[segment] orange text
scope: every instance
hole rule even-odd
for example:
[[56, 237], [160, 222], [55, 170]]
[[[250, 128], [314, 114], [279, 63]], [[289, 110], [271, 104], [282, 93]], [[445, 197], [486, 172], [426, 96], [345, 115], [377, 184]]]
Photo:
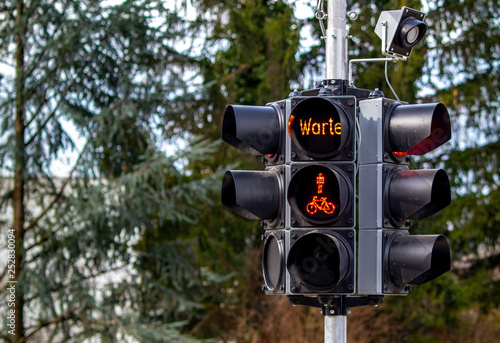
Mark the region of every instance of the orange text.
[[312, 122], [312, 117], [308, 121], [300, 119], [300, 126], [302, 135], [310, 135], [308, 134], [317, 135], [341, 135], [341, 123], [335, 123], [334, 125], [334, 121], [331, 117], [327, 122]]

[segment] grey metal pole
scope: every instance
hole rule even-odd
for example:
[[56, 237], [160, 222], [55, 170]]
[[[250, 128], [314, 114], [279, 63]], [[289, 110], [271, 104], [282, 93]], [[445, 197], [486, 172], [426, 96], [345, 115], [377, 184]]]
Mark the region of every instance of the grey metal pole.
[[[346, 0], [327, 0], [327, 18], [326, 41], [326, 79], [347, 79], [347, 72], [346, 41], [347, 37], [346, 22]], [[347, 343], [347, 316], [337, 315], [324, 315], [324, 343]]]
[[346, 22], [346, 0], [328, 0], [327, 9], [326, 49], [326, 79], [346, 79], [347, 62], [346, 59], [346, 41], [347, 37]]
[[331, 316], [326, 315], [324, 318], [324, 343], [347, 343], [347, 316], [338, 315]]

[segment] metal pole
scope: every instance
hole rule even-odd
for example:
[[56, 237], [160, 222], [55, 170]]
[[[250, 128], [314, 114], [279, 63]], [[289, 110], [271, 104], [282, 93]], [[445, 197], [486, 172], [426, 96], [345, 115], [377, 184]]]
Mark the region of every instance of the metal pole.
[[346, 79], [347, 62], [345, 54], [347, 36], [346, 23], [346, 0], [328, 0], [327, 11], [326, 49], [326, 79]]
[[[347, 37], [346, 22], [346, 0], [328, 0], [327, 11], [326, 49], [326, 79], [340, 79], [345, 80], [347, 77], [346, 41]], [[347, 343], [347, 316], [339, 315], [324, 315], [324, 343]]]
[[347, 316], [340, 315], [336, 315], [332, 316], [326, 315], [324, 318], [324, 343], [347, 343]]

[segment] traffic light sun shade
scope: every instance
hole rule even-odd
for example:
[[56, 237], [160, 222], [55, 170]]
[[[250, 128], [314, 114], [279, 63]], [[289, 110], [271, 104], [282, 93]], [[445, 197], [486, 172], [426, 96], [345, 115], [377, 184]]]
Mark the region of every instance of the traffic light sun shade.
[[412, 105], [405, 105], [395, 102], [390, 106], [388, 118], [388, 122], [389, 142], [392, 151], [396, 156], [401, 157], [408, 155], [422, 155], [435, 149], [448, 141], [451, 137], [451, 128], [449, 114], [446, 106], [441, 103], [420, 104]]
[[229, 170], [224, 174], [221, 195], [221, 203], [239, 215], [247, 219], [252, 220], [260, 219], [265, 220], [272, 220], [277, 218], [280, 204], [280, 197], [281, 191], [280, 186], [280, 182], [275, 171], [233, 171]]
[[450, 270], [451, 264], [449, 245], [447, 239], [442, 235], [403, 235], [395, 234], [390, 239], [387, 261], [389, 262], [386, 267], [386, 274], [395, 285], [402, 286], [407, 284], [416, 285], [422, 285], [434, 279]]
[[223, 141], [250, 155], [272, 155], [278, 152], [279, 147], [280, 133], [280, 122], [277, 110], [272, 106], [257, 106], [231, 105], [226, 108], [223, 120], [222, 137]]
[[449, 205], [451, 200], [449, 179], [445, 171], [441, 169], [419, 170], [393, 169], [386, 184], [388, 185], [387, 203], [386, 206], [390, 213], [386, 213], [386, 218], [394, 218], [398, 223], [402, 223], [407, 220], [422, 220], [443, 209]]

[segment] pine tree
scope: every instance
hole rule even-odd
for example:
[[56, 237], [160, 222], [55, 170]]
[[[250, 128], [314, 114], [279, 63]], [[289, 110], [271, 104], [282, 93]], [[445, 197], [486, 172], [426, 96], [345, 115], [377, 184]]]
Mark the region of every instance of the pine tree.
[[[414, 223], [410, 233], [441, 233], [448, 237], [452, 251], [453, 268], [451, 272], [424, 286], [416, 287], [406, 300], [390, 298], [385, 300], [384, 310], [390, 321], [401, 323], [400, 331], [393, 334], [405, 334], [405, 339], [417, 341], [443, 341], [464, 340], [464, 335], [474, 336], [481, 320], [487, 313], [494, 314], [499, 305], [498, 281], [495, 275], [500, 261], [498, 248], [500, 199], [499, 195], [500, 145], [499, 105], [500, 93], [499, 75], [500, 39], [499, 23], [500, 7], [496, 1], [432, 1], [403, 3], [396, 1], [370, 1], [351, 5], [359, 14], [357, 21], [353, 22], [350, 33], [354, 36], [353, 52], [356, 56], [369, 57], [379, 54], [379, 39], [373, 35], [373, 29], [380, 11], [398, 9], [403, 5], [426, 11], [428, 30], [425, 42], [416, 47], [408, 61], [398, 63], [397, 69], [389, 73], [389, 78], [401, 100], [411, 102], [443, 102], [449, 109], [452, 127], [452, 140], [438, 150], [421, 158], [415, 158], [415, 163], [427, 167], [444, 168], [449, 176], [452, 187], [452, 203], [448, 208], [434, 215], [432, 219]], [[382, 65], [360, 65], [357, 70], [356, 86], [370, 88], [378, 87], [389, 97], [394, 97], [386, 85]], [[463, 320], [470, 312], [477, 313], [478, 323], [471, 325]]]
[[[164, 223], [194, 222], [197, 212], [197, 203], [208, 201], [206, 193], [218, 186], [209, 175], [189, 177], [188, 162], [206, 159], [215, 146], [207, 141], [191, 140], [188, 148], [168, 158], [165, 153], [166, 138], [183, 132], [174, 131], [171, 122], [182, 116], [191, 117], [187, 104], [194, 99], [185, 83], [185, 71], [194, 69], [195, 61], [188, 51], [178, 51], [176, 42], [196, 31], [192, 23], [182, 20], [177, 12], [167, 8], [163, 1], [128, 1], [112, 6], [103, 1], [13, 0], [0, 4], [0, 60], [3, 66], [0, 83], [0, 169], [3, 177], [1, 183], [2, 245], [6, 246], [13, 234], [15, 242], [12, 261], [1, 265], [2, 299], [0, 307], [3, 314], [10, 308], [15, 312], [15, 324], [12, 332], [7, 330], [9, 322], [3, 315], [2, 339], [14, 342], [43, 341], [81, 341], [95, 336], [102, 342], [134, 338], [140, 341], [190, 341], [179, 333], [182, 314], [201, 305], [188, 293], [194, 288], [201, 288], [207, 281], [192, 254], [195, 247], [189, 238]], [[151, 312], [154, 307], [147, 301], [148, 290], [161, 293], [167, 298], [165, 312], [179, 314], [165, 318]], [[141, 239], [150, 235], [168, 236], [171, 242], [155, 250], [141, 252]], [[54, 176], [54, 162], [62, 159], [68, 150], [78, 154], [63, 178]], [[149, 281], [150, 263], [163, 263], [160, 270], [168, 288], [157, 287]], [[5, 288], [15, 281], [15, 300], [12, 308]], [[180, 285], [190, 279], [191, 287], [185, 288]], [[74, 127], [77, 133], [67, 133], [68, 127]], [[170, 274], [164, 274], [166, 258]]]

